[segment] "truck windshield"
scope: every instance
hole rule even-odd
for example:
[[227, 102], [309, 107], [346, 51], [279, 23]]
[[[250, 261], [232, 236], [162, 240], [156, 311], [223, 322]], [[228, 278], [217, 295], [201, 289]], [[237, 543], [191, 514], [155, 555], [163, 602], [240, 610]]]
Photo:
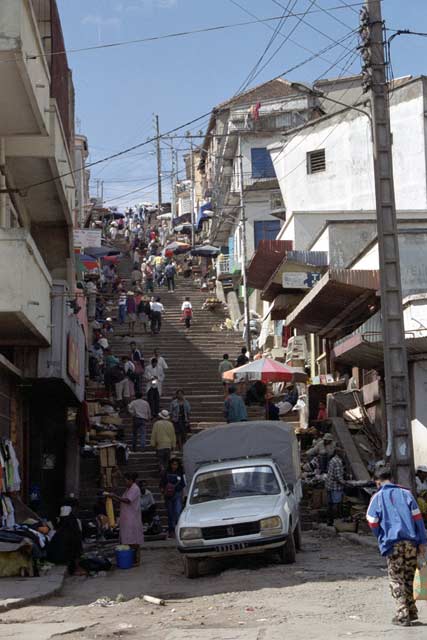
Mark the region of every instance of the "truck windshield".
[[212, 500], [227, 499], [251, 495], [276, 495], [280, 493], [280, 488], [272, 467], [268, 466], [254, 466], [250, 467], [245, 467], [221, 470], [199, 474], [195, 481], [190, 500], [190, 504], [198, 504]]

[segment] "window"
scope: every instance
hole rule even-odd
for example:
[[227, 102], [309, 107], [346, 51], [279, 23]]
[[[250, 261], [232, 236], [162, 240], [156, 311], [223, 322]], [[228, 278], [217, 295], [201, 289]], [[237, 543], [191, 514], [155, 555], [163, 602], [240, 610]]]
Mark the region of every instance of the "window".
[[266, 148], [252, 148], [251, 151], [252, 173], [252, 178], [275, 178], [276, 176], [273, 164], [271, 158], [270, 154]]
[[255, 248], [258, 248], [259, 244], [261, 240], [275, 240], [280, 230], [281, 225], [280, 220], [267, 220], [263, 221], [254, 221], [254, 236]]
[[284, 204], [281, 192], [276, 193], [271, 194], [270, 205], [271, 210], [283, 209], [284, 208]]
[[319, 172], [326, 171], [326, 164], [325, 149], [321, 149], [313, 151], [307, 153], [307, 174], [313, 174]]

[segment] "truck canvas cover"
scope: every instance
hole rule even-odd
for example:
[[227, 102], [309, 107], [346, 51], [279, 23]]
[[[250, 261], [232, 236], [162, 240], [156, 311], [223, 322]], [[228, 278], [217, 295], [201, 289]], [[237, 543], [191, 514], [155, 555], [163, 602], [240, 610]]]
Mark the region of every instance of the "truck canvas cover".
[[271, 456], [280, 468], [287, 483], [294, 486], [300, 480], [300, 460], [297, 439], [293, 427], [281, 421], [252, 421], [248, 422], [231, 423], [225, 426], [220, 426], [207, 429], [192, 437], [184, 446], [184, 465], [187, 484], [189, 485], [195, 472], [201, 465], [238, 458]]

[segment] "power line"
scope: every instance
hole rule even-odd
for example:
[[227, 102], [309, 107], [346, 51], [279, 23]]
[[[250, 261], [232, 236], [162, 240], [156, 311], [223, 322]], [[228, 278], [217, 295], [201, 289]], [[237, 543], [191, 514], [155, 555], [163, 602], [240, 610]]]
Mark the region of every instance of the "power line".
[[343, 21], [328, 10], [327, 9], [322, 7], [318, 4], [317, 0], [315, 0], [315, 6], [317, 6], [320, 10], [331, 18], [336, 22], [347, 28], [351, 29], [352, 27], [347, 23]]
[[[59, 179], [75, 174], [107, 161], [124, 155], [132, 151], [152, 143], [157, 140], [157, 136], [154, 136], [141, 143], [139, 143], [121, 151], [101, 159], [88, 164], [85, 167], [70, 171], [52, 178], [28, 185], [24, 188], [15, 190], [25, 192], [33, 188], [49, 183], [54, 182]], [[163, 134], [160, 137], [166, 136], [203, 119], [211, 113], [207, 112], [200, 116], [174, 128]]]
[[[324, 51], [316, 52], [300, 43], [292, 38], [288, 38], [289, 43], [290, 42], [299, 48], [313, 55], [309, 60], [309, 61], [315, 58], [319, 58], [329, 63], [330, 65], [331, 61], [326, 58], [322, 56], [322, 53], [328, 51], [331, 47], [327, 47]], [[258, 16], [252, 12], [235, 0], [228, 0], [233, 4], [239, 8], [245, 13], [251, 17], [258, 18]], [[267, 23], [266, 22], [263, 26], [270, 30], [274, 31], [274, 27]], [[287, 37], [283, 34], [279, 34], [284, 38]], [[338, 7], [339, 9], [343, 9], [345, 7]], [[360, 7], [360, 4], [356, 5]]]
[[[41, 58], [49, 58], [53, 56], [99, 50], [110, 48], [115, 48], [129, 45], [162, 40], [166, 39], [177, 38], [196, 34], [219, 31], [244, 26], [248, 26], [259, 23], [266, 23], [281, 20], [282, 16], [273, 16], [271, 17], [258, 19], [254, 21], [249, 21], [238, 23], [233, 23], [208, 27], [192, 30], [173, 33], [155, 36], [151, 36], [144, 38], [105, 44], [99, 45], [93, 45], [86, 47], [57, 51], [38, 53], [29, 53], [25, 56], [27, 60], [33, 60]], [[16, 58], [9, 58], [11, 59], [1, 60], [0, 63], [12, 62], [16, 62]], [[294, 17], [299, 14], [288, 14]], [[333, 9], [340, 9], [341, 7], [330, 8]], [[360, 6], [361, 2], [356, 4]]]
[[[304, 23], [303, 17], [299, 17], [297, 22], [291, 30], [287, 37], [285, 37], [282, 43], [276, 49], [270, 57], [263, 66], [259, 70], [255, 77], [257, 77], [266, 67], [282, 48], [291, 35], [293, 34], [302, 22]], [[311, 0], [311, 3], [304, 15], [307, 15], [308, 11], [314, 4], [314, 0]]]
[[288, 0], [288, 3], [286, 7], [282, 7], [284, 10], [282, 18], [275, 27], [271, 36], [261, 55], [259, 57], [257, 61], [248, 75], [245, 80], [237, 91], [237, 94], [244, 92], [246, 88], [250, 83], [253, 79], [256, 72], [262, 62], [268, 51], [270, 49], [285, 23], [287, 18], [286, 14], [289, 10], [293, 1], [292, 10], [296, 7], [297, 0]]

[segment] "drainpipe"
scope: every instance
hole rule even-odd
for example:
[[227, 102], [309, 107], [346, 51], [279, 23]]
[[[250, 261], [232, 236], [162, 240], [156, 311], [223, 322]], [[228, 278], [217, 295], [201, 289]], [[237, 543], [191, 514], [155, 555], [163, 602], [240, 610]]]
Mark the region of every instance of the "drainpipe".
[[7, 218], [7, 194], [2, 191], [6, 189], [6, 173], [5, 175], [6, 168], [5, 145], [5, 141], [3, 137], [0, 137], [0, 227], [5, 229]]

